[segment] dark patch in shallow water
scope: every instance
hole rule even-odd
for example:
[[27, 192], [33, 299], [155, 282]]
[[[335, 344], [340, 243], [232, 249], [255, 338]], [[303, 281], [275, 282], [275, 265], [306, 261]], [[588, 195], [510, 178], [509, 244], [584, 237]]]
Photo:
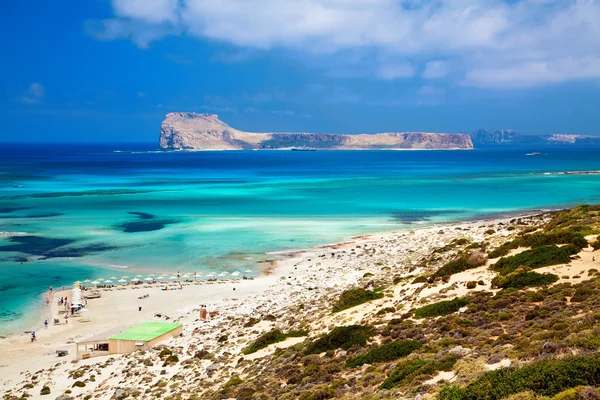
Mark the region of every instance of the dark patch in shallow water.
[[458, 214], [462, 211], [458, 210], [404, 210], [402, 211], [397, 211], [391, 213], [393, 219], [401, 222], [406, 224], [410, 224], [422, 221], [427, 221], [436, 216], [445, 215], [451, 215]]
[[54, 212], [48, 212], [46, 213], [42, 213], [25, 215], [21, 216], [17, 215], [13, 215], [0, 217], [0, 218], [7, 219], [17, 219], [22, 218], [27, 219], [46, 218], [60, 216], [64, 215], [64, 213]]
[[16, 211], [28, 210], [32, 208], [30, 207], [10, 206], [3, 206], [5, 207], [0, 207], [0, 214], [4, 214], [9, 213]]
[[[17, 252], [33, 256], [37, 256], [43, 259], [66, 257], [82, 257], [89, 254], [94, 253], [119, 249], [120, 247], [110, 245], [103, 243], [94, 243], [81, 246], [68, 247], [76, 241], [73, 239], [66, 239], [46, 238], [38, 236], [11, 236], [8, 240], [11, 244], [4, 246], [0, 246], [0, 252]], [[18, 256], [11, 259], [17, 262], [25, 262], [29, 260], [25, 257]]]
[[8, 241], [15, 244], [0, 246], [0, 251], [7, 252], [17, 252], [34, 255], [43, 255], [48, 252], [62, 246], [65, 246], [76, 242], [72, 239], [64, 239], [48, 238], [37, 236], [22, 235], [20, 236], [9, 236]]
[[141, 219], [144, 220], [153, 219], [155, 216], [151, 214], [142, 212], [128, 212], [128, 214], [137, 216]]
[[125, 222], [117, 225], [117, 227], [126, 233], [148, 232], [153, 231], [161, 230], [168, 225], [177, 223], [178, 221], [170, 219], [155, 219], [155, 216], [151, 214], [142, 212], [128, 212], [128, 214], [138, 216], [138, 221]]
[[78, 247], [69, 247], [57, 248], [49, 251], [45, 253], [43, 259], [53, 258], [70, 257], [76, 258], [77, 257], [82, 257], [92, 253], [95, 253], [109, 251], [118, 249], [121, 247], [109, 245], [104, 243], [94, 243]]
[[69, 197], [92, 196], [101, 196], [120, 195], [143, 194], [147, 193], [156, 192], [156, 190], [143, 190], [121, 189], [114, 189], [110, 190], [97, 190], [62, 192], [35, 193], [31, 194], [24, 195], [12, 196], [12, 199], [33, 198], [46, 198]]

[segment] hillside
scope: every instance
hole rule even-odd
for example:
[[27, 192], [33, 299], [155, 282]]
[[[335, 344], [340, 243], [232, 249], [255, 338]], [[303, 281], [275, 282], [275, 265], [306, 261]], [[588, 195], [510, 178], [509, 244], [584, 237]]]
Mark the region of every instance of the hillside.
[[474, 145], [487, 144], [525, 144], [529, 143], [536, 144], [563, 144], [586, 143], [600, 143], [600, 137], [596, 136], [592, 136], [569, 134], [537, 135], [526, 135], [518, 133], [513, 130], [500, 130], [480, 129], [469, 134]]
[[600, 318], [600, 243], [597, 238], [600, 226], [600, 206], [581, 206], [570, 210], [470, 224], [463, 224], [371, 236], [291, 256], [276, 269], [276, 284], [253, 296], [219, 303], [220, 314], [209, 321], [198, 321], [197, 309], [173, 319], [184, 324], [184, 335], [148, 352], [140, 351], [124, 356], [101, 357], [75, 365], [64, 362], [23, 375], [15, 389], [5, 393], [5, 398], [15, 399], [24, 392], [38, 393], [44, 384], [54, 396], [66, 393], [81, 398], [216, 399], [296, 399], [307, 400], [330, 399], [512, 399], [597, 399], [600, 394], [600, 329], [596, 323]]
[[161, 126], [159, 144], [162, 149], [209, 150], [227, 150], [286, 149], [303, 146], [326, 150], [354, 150], [387, 149], [391, 150], [408, 149], [466, 150], [474, 148], [470, 138], [467, 134], [446, 134], [415, 132], [364, 134], [347, 135], [339, 134], [293, 133], [248, 133], [230, 127], [214, 114], [207, 114], [185, 113], [168, 113]]

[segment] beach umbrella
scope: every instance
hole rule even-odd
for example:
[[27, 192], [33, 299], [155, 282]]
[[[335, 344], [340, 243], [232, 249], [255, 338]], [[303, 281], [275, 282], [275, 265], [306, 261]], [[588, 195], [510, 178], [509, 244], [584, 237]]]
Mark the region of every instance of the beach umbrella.
[[97, 281], [90, 282], [94, 285], [98, 285], [100, 282], [96, 280]]
[[128, 279], [130, 277], [128, 276], [123, 276], [120, 278], [124, 279]]
[[119, 279], [118, 281], [119, 283], [123, 283], [127, 282], [126, 279]]
[[161, 275], [161, 276], [166, 277], [170, 276], [168, 275], [170, 274], [164, 273], [162, 274]]
[[236, 276], [240, 275], [240, 272], [236, 271], [231, 274], [232, 276]]
[[104, 279], [102, 278], [97, 278], [99, 279], [95, 279], [100, 282], [104, 281]]
[[134, 278], [130, 281], [135, 282], [139, 282], [139, 279], [138, 278]]
[[108, 279], [114, 280], [119, 279], [115, 276], [113, 276]]
[[112, 283], [113, 281], [109, 279], [110, 280], [106, 280], [105, 283]]
[[174, 280], [178, 278], [175, 276], [170, 276], [169, 278], [170, 280]]
[[189, 276], [187, 273], [183, 275], [184, 278], [188, 278]]
[[160, 276], [156, 279], [159, 280], [166, 279], [162, 276]]
[[147, 281], [153, 281], [153, 278], [152, 277], [148, 277], [144, 279]]
[[224, 271], [220, 274], [224, 275], [228, 275], [230, 274], [226, 271]]
[[217, 276], [225, 276], [228, 274], [224, 272], [221, 273]]
[[156, 276], [154, 275], [156, 274], [150, 274], [147, 276], [152, 277]]
[[214, 276], [217, 274], [215, 272], [211, 272], [206, 276]]
[[251, 270], [248, 269], [243, 272], [247, 273], [252, 273], [255, 271]]
[[138, 278], [142, 278], [143, 276], [144, 275], [139, 275], [139, 274], [134, 277]]
[[87, 283], [91, 283], [92, 281], [89, 279], [84, 280], [83, 282]]

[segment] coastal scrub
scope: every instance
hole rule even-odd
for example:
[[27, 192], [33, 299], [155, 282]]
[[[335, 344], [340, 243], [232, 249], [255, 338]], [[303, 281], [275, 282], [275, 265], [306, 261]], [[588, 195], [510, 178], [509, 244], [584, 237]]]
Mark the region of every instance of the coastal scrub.
[[375, 290], [368, 290], [361, 288], [355, 288], [344, 291], [340, 296], [338, 300], [333, 307], [333, 312], [339, 312], [346, 309], [359, 305], [372, 300], [379, 299], [384, 297], [383, 293]]
[[443, 301], [435, 303], [416, 309], [414, 313], [415, 318], [428, 318], [446, 315], [456, 312], [461, 308], [467, 305], [468, 301], [463, 298], [458, 298], [448, 301]]

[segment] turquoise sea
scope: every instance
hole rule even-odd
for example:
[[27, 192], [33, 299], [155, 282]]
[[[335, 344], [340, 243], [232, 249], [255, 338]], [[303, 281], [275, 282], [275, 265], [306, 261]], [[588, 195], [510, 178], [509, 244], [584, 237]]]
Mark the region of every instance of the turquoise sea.
[[0, 144], [0, 335], [20, 330], [32, 325], [36, 307], [42, 307], [41, 294], [51, 285], [56, 288], [78, 280], [141, 275], [156, 273], [261, 270], [258, 261], [275, 257], [267, 253], [344, 240], [354, 235], [526, 210], [536, 210], [600, 202], [600, 175], [566, 175], [559, 172], [600, 170], [600, 146], [585, 145], [488, 147], [470, 151], [321, 151], [157, 152], [154, 145], [94, 145]]

